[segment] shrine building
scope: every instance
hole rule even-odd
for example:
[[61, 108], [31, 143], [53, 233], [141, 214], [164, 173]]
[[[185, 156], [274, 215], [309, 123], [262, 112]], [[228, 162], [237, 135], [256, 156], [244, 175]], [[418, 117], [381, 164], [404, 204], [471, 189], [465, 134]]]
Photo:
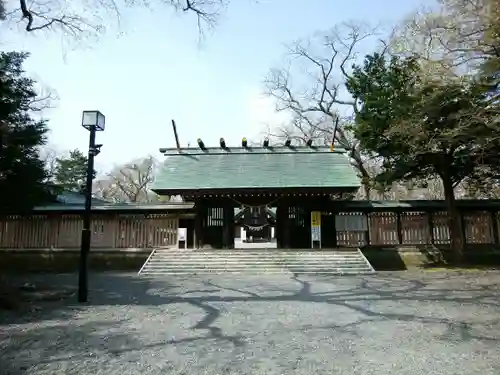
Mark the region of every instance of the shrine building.
[[[194, 203], [194, 248], [234, 249], [236, 231], [235, 226], [245, 224], [248, 228], [252, 227], [263, 236], [276, 238], [277, 247], [286, 249], [327, 248], [336, 247], [335, 222], [335, 206], [337, 201], [355, 193], [360, 188], [360, 181], [346, 154], [345, 150], [313, 145], [310, 140], [305, 146], [293, 146], [288, 139], [284, 146], [272, 146], [266, 138], [260, 147], [251, 147], [244, 138], [240, 147], [228, 147], [221, 138], [219, 147], [208, 147], [199, 139], [197, 148], [173, 148], [160, 150], [166, 157], [164, 168], [155, 180], [152, 190], [160, 195], [181, 195], [183, 199]], [[241, 219], [246, 216], [238, 212], [254, 218], [254, 222]], [[249, 215], [253, 212], [262, 214]]]

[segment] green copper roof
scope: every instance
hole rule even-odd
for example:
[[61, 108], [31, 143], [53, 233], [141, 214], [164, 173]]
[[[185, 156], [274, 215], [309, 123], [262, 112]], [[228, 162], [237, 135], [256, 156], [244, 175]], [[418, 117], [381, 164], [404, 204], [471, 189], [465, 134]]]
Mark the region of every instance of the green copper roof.
[[243, 189], [309, 188], [333, 188], [351, 190], [359, 188], [360, 182], [346, 155], [342, 152], [330, 152], [329, 147], [301, 147], [251, 148], [247, 149], [239, 147], [230, 149], [210, 148], [203, 150], [197, 149], [165, 150], [167, 158], [163, 170], [159, 173], [153, 186], [153, 190], [157, 192], [201, 190]]

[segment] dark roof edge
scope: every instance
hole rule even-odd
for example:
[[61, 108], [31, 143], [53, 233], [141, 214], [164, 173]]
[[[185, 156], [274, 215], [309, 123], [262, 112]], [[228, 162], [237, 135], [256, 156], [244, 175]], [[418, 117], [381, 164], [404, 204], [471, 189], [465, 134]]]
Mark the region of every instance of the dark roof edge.
[[[134, 204], [100, 204], [92, 206], [92, 211], [97, 212], [110, 212], [114, 211], [121, 212], [139, 211], [143, 210], [156, 211], [168, 211], [189, 210], [194, 207], [194, 202], [171, 202], [173, 203], [161, 204], [154, 203]], [[76, 212], [84, 210], [84, 205], [74, 204], [55, 204], [51, 205], [41, 206], [33, 208], [33, 212]]]
[[323, 193], [325, 194], [343, 192], [350, 192], [355, 191], [360, 188], [360, 183], [356, 185], [344, 186], [334, 186], [330, 187], [326, 186], [304, 187], [295, 187], [291, 186], [283, 187], [248, 187], [244, 188], [240, 187], [232, 188], [203, 188], [205, 187], [187, 188], [182, 189], [176, 188], [172, 189], [168, 188], [155, 187], [154, 184], [151, 190], [154, 192], [161, 195], [182, 195], [227, 194], [241, 194], [264, 193], [271, 192], [274, 194], [280, 194], [280, 192], [286, 191], [285, 195], [292, 193]]
[[[331, 203], [339, 209], [339, 211], [346, 210], [353, 212], [357, 210], [377, 211], [392, 210], [429, 210], [446, 210], [446, 202], [443, 200], [415, 200], [393, 201], [370, 201], [338, 200]], [[166, 211], [175, 211], [190, 210], [194, 208], [194, 202], [174, 202], [166, 204], [149, 203], [139, 204], [117, 204], [97, 205], [92, 207], [92, 211], [97, 212], [109, 212]], [[458, 208], [464, 208], [488, 210], [495, 209], [500, 210], [500, 200], [471, 200], [473, 199], [456, 200]], [[83, 205], [68, 205], [54, 204], [52, 205], [40, 206], [33, 209], [33, 213], [48, 212], [81, 212], [85, 209]]]
[[[412, 200], [390, 201], [371, 201], [365, 200], [359, 201], [353, 200], [351, 201], [338, 201], [338, 206], [340, 209], [344, 208], [354, 212], [356, 209], [363, 210], [375, 210], [382, 211], [386, 209], [415, 210], [421, 209], [436, 210], [446, 210], [447, 206], [446, 202], [443, 200]], [[462, 199], [460, 200], [455, 200], [458, 208], [485, 209], [500, 208], [500, 200]]]

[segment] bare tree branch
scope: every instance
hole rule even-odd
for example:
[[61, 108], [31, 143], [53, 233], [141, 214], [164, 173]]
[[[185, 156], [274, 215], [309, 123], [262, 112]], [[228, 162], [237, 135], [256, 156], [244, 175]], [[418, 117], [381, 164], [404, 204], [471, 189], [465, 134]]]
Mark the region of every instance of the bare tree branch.
[[[357, 101], [343, 94], [345, 82], [350, 76], [349, 68], [356, 59], [363, 41], [376, 35], [376, 30], [365, 25], [350, 22], [343, 24], [332, 29], [328, 34], [303, 42], [298, 42], [289, 48], [288, 55], [291, 65], [289, 69], [272, 69], [265, 81], [266, 91], [269, 96], [276, 100], [276, 111], [286, 111], [292, 115], [292, 122], [285, 127], [271, 131], [269, 135], [279, 139], [286, 138], [294, 139], [301, 143], [311, 138], [326, 144], [331, 144], [335, 122], [339, 117], [342, 126], [337, 129], [335, 140], [346, 148], [354, 166], [358, 171], [363, 182], [365, 196], [369, 198], [371, 189], [369, 168], [365, 167], [365, 159], [361, 154], [358, 142], [348, 133], [344, 126], [352, 121], [352, 114], [357, 113]], [[347, 107], [351, 109], [351, 115], [342, 117], [339, 112], [340, 107]], [[295, 81], [301, 84], [294, 85]]]
[[220, 10], [226, 6], [227, 6], [228, 0], [185, 0], [185, 3], [182, 9], [185, 12], [190, 12], [194, 13], [197, 17], [198, 29], [202, 32], [204, 28], [203, 26], [205, 25], [210, 28], [215, 26], [220, 15]]
[[52, 179], [55, 173], [57, 165], [57, 160], [58, 154], [54, 148], [45, 146], [47, 147], [43, 147], [40, 151], [40, 159], [44, 162], [47, 173], [49, 177], [49, 180], [52, 181]]
[[424, 67], [423, 71], [433, 79], [437, 78], [444, 79], [448, 78], [455, 79], [465, 74], [474, 73], [486, 58], [493, 56], [500, 57], [497, 46], [492, 45], [487, 37], [498, 23], [498, 13], [492, 10], [494, 6], [498, 7], [493, 0], [439, 0], [438, 8], [419, 10], [401, 23], [390, 42], [390, 52], [399, 55], [416, 55]]
[[[132, 7], [136, 6], [148, 7], [156, 5], [164, 6], [178, 12], [196, 15], [199, 32], [203, 34], [204, 30], [215, 26], [222, 10], [228, 5], [229, 0], [160, 0], [156, 3], [151, 4], [142, 0], [126, 0], [123, 6], [119, 4], [114, 0], [80, 0], [76, 2], [71, 2], [67, 0], [19, 0], [16, 4], [14, 0], [9, 4], [9, 9], [0, 8], [0, 17], [4, 17], [9, 21], [22, 24], [25, 31], [30, 32], [48, 31], [60, 33], [64, 36], [81, 41], [85, 38], [96, 37], [106, 31], [106, 27], [111, 25], [115, 20], [120, 26], [121, 16], [121, 10], [122, 6]], [[0, 7], [4, 6], [5, 2], [0, 2]]]
[[156, 200], [154, 196], [149, 189], [154, 180], [156, 168], [156, 160], [152, 157], [147, 157], [116, 168], [107, 174], [107, 178], [98, 180], [95, 185], [95, 190], [97, 196], [107, 200], [111, 200], [117, 202], [148, 202]]
[[35, 112], [41, 112], [47, 109], [54, 108], [54, 101], [59, 100], [55, 93], [51, 90], [48, 90], [39, 94], [36, 98], [32, 99], [28, 105], [29, 110]]

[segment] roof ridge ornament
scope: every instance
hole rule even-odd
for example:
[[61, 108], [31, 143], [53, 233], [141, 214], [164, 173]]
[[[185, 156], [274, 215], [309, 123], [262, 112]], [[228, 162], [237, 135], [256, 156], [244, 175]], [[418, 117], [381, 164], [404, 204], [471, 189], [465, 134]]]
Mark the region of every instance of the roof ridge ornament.
[[226, 143], [223, 137], [221, 137], [219, 143], [220, 143], [220, 147], [225, 150], [227, 148]]
[[206, 149], [205, 145], [201, 138], [198, 138], [197, 141], [199, 148], [203, 150], [207, 150]]

